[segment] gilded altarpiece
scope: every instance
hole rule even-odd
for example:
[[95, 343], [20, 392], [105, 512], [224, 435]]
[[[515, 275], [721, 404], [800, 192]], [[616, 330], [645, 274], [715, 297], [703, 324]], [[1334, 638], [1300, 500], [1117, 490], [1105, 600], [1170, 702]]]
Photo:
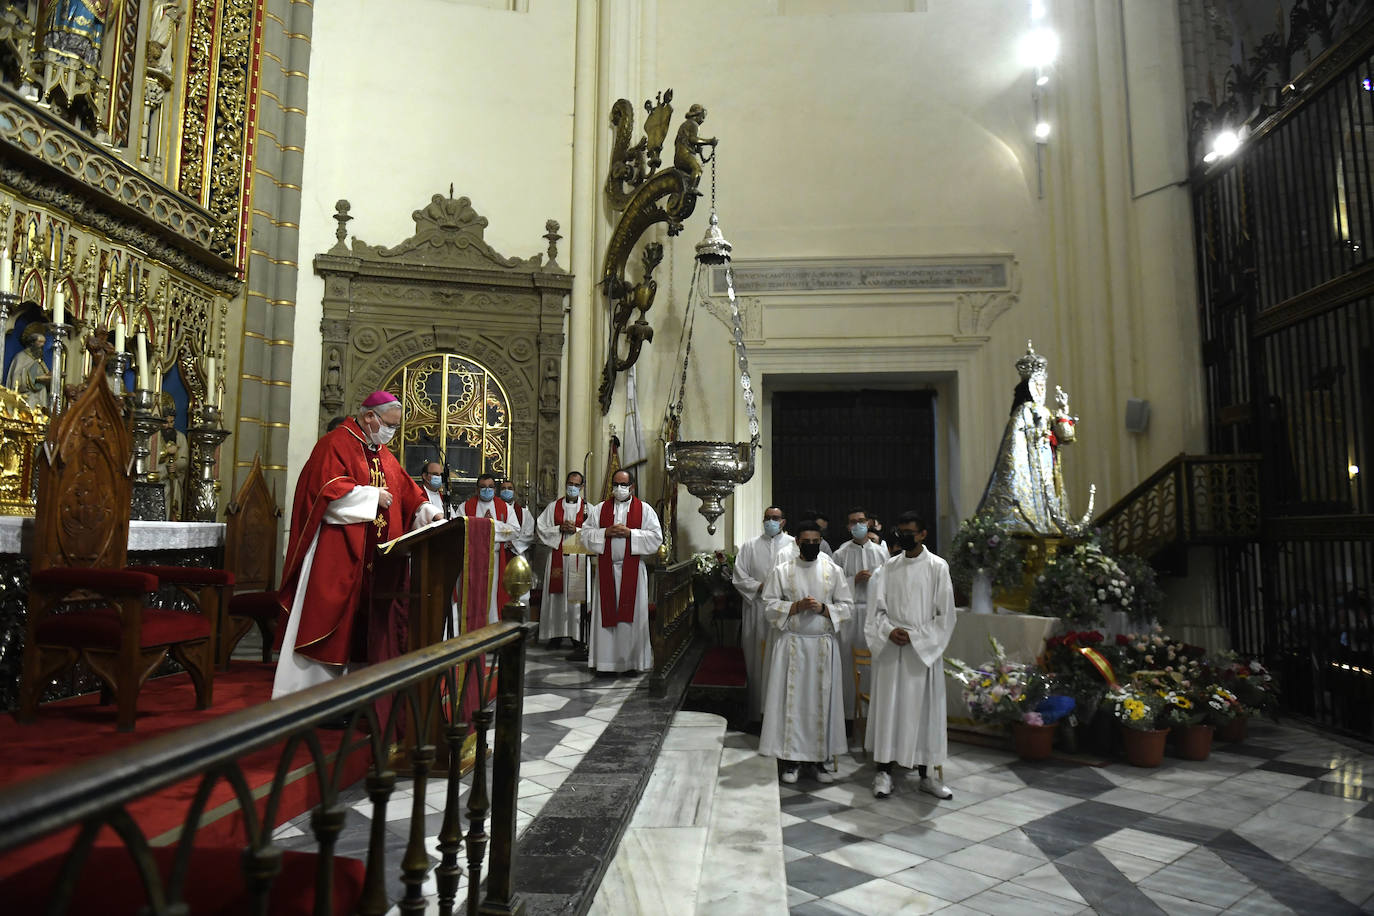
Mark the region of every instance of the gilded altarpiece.
[[546, 223], [547, 254], [507, 259], [483, 240], [487, 222], [465, 198], [435, 194], [428, 205], [413, 212], [415, 235], [393, 247], [368, 245], [356, 238], [346, 244], [350, 204], [340, 200], [336, 206], [338, 244], [314, 258], [314, 270], [324, 278], [322, 333], [320, 431], [333, 417], [351, 412], [368, 393], [386, 386], [403, 397], [413, 429], [402, 428], [399, 445], [407, 471], [416, 474], [424, 455], [447, 455], [454, 472], [492, 471], [512, 475], [533, 505], [555, 492], [559, 482], [559, 424], [565, 299], [572, 287], [573, 277], [557, 264], [558, 224]]

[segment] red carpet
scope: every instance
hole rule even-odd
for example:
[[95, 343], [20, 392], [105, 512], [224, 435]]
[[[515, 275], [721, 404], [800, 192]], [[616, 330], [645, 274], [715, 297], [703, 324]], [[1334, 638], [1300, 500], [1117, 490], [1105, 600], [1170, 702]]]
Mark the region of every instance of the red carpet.
[[[269, 701], [275, 665], [236, 661], [229, 672], [216, 672], [213, 707], [202, 711], [194, 710], [194, 691], [188, 676], [176, 675], [149, 681], [140, 693], [137, 726], [133, 734], [116, 732], [114, 705], [100, 706], [96, 694], [42, 706], [33, 725], [20, 725], [10, 715], [0, 715], [0, 785], [7, 787], [70, 764]], [[200, 781], [193, 778], [131, 804], [130, 812], [150, 842], [180, 827]], [[243, 820], [236, 803], [217, 809], [234, 796], [229, 786], [222, 780], [215, 786], [197, 835], [196, 847], [239, 843], [245, 839]], [[308, 752], [301, 748], [292, 762], [292, 769], [278, 809], [277, 823], [283, 823], [307, 810], [319, 801], [319, 789], [310, 764]], [[74, 827], [32, 845], [0, 855], [0, 879], [55, 853], [66, 850], [77, 833]], [[281, 749], [275, 746], [238, 760], [251, 790], [271, 784]], [[371, 758], [365, 747], [348, 757], [339, 788], [350, 785], [364, 776]], [[338, 749], [342, 732], [320, 731], [321, 743], [327, 755]], [[114, 833], [106, 828], [97, 844], [120, 844]], [[267, 803], [265, 790], [257, 808], [261, 817]]]

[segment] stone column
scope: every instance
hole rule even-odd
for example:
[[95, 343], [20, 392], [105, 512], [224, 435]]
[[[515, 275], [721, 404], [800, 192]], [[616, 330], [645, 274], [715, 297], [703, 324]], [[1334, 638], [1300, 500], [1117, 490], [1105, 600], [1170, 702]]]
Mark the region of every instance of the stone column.
[[238, 368], [236, 414], [229, 423], [233, 430], [235, 474], [228, 498], [233, 496], [257, 453], [261, 455], [268, 486], [281, 496], [288, 491], [286, 477], [296, 282], [299, 254], [299, 220], [307, 87], [313, 12], [310, 4], [301, 0], [268, 0], [264, 25], [253, 184], [253, 200]]

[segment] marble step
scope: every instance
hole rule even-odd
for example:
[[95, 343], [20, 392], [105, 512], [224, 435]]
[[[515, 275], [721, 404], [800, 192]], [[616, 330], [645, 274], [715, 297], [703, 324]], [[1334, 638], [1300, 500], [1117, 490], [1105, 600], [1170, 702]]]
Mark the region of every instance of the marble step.
[[765, 914], [786, 912], [786, 888], [775, 763], [727, 736], [724, 718], [700, 712], [677, 712], [646, 788], [589, 912], [598, 915], [651, 912], [671, 916], [738, 913]]

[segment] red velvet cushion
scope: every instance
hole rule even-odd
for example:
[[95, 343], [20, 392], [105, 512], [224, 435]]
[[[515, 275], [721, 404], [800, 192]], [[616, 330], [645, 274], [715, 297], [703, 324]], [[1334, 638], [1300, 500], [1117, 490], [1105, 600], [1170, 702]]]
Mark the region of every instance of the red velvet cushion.
[[50, 567], [32, 573], [30, 580], [32, 586], [49, 591], [57, 589], [88, 589], [106, 594], [123, 594], [150, 592], [158, 589], [158, 579], [146, 573], [128, 569], [70, 567]]
[[233, 573], [227, 570], [213, 568], [147, 565], [130, 567], [130, 569], [151, 574], [163, 582], [175, 584], [200, 585], [233, 585], [235, 581]]
[[[68, 913], [135, 916], [148, 898], [131, 856], [123, 847], [100, 846], [93, 849], [80, 873]], [[183, 895], [191, 913], [236, 916], [253, 912], [242, 878], [242, 849], [235, 847], [193, 848]], [[313, 912], [316, 853], [283, 851], [282, 870], [273, 882], [268, 913], [272, 916], [304, 916]], [[44, 860], [0, 883], [0, 899], [6, 912], [18, 914], [44, 913], [66, 853]], [[363, 861], [335, 856], [333, 871], [333, 912], [339, 916], [356, 911], [366, 876]], [[164, 882], [171, 872], [176, 848], [159, 846], [151, 851]]]
[[228, 606], [228, 614], [247, 617], [257, 620], [276, 620], [284, 612], [276, 591], [260, 591], [247, 593], [235, 593], [230, 600]]
[[[44, 618], [37, 627], [37, 638], [41, 643], [77, 647], [101, 647], [111, 649], [117, 648], [120, 642], [120, 617], [113, 608], [95, 608], [53, 615]], [[140, 646], [144, 648], [206, 638], [211, 634], [207, 618], [193, 613], [145, 607], [142, 613]]]
[[718, 687], [746, 687], [746, 671], [743, 653], [739, 648], [714, 646], [707, 650], [692, 680], [692, 685]]

